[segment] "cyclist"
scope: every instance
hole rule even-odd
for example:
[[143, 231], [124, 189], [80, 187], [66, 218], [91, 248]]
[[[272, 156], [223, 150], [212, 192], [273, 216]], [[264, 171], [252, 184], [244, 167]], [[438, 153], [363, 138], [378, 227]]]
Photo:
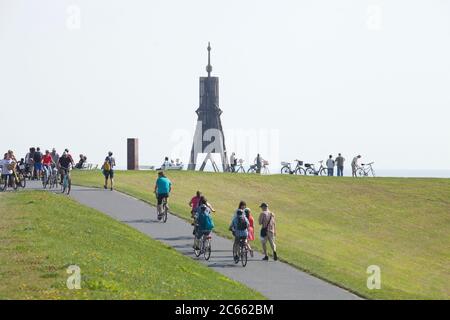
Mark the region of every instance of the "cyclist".
[[249, 222], [247, 218], [244, 213], [244, 210], [246, 206], [245, 202], [241, 201], [235, 215], [232, 220], [229, 230], [232, 231], [234, 238], [233, 251], [235, 263], [239, 261], [239, 256], [238, 256], [240, 241], [245, 241], [245, 245], [247, 243]]
[[73, 162], [66, 151], [64, 151], [62, 155], [59, 159], [58, 164], [58, 168], [60, 172], [60, 183], [62, 186], [63, 182], [63, 178], [64, 174], [70, 174], [70, 169], [69, 171], [71, 164], [73, 167]]
[[199, 251], [199, 243], [202, 236], [209, 236], [214, 227], [213, 219], [212, 218], [211, 211], [207, 203], [206, 198], [204, 203], [200, 204], [198, 208], [195, 216], [196, 224], [196, 229], [194, 241], [194, 249]]
[[46, 150], [42, 160], [43, 168], [47, 176], [47, 179], [49, 179], [52, 173], [52, 166], [54, 162], [50, 153], [49, 150]]
[[161, 220], [162, 216], [161, 211], [162, 202], [164, 198], [166, 198], [166, 202], [169, 196], [172, 189], [172, 184], [170, 180], [165, 176], [164, 172], [160, 171], [159, 173], [158, 171], [158, 177], [155, 184], [154, 191], [157, 197], [157, 206], [158, 220]]
[[191, 208], [191, 217], [194, 218], [198, 207], [200, 202], [201, 197], [202, 195], [200, 191], [197, 191], [195, 196], [192, 198], [188, 204]]
[[63, 151], [65, 151], [67, 155], [71, 162], [71, 165], [74, 166], [75, 164], [75, 163], [72, 156], [71, 155], [68, 148], [67, 148]]
[[58, 153], [57, 153], [55, 148], [53, 148], [51, 154], [52, 159], [54, 164], [57, 164], [59, 160], [59, 156], [60, 157]]

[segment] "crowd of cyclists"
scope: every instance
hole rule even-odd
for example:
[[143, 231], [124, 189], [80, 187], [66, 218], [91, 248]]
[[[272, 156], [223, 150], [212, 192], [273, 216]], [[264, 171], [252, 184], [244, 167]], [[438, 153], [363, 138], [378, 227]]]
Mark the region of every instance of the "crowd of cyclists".
[[[233, 252], [234, 263], [238, 263], [241, 258], [241, 249], [242, 248], [253, 257], [254, 253], [250, 243], [255, 240], [255, 221], [251, 210], [247, 205], [245, 201], [240, 201], [237, 208], [233, 214], [229, 228], [234, 237]], [[197, 191], [196, 193], [188, 203], [191, 212], [194, 239], [193, 250], [199, 252], [202, 239], [211, 239], [211, 234], [215, 226], [213, 216], [216, 211], [201, 191]], [[270, 244], [273, 254], [273, 260], [278, 260], [275, 241], [276, 231], [276, 226], [275, 215], [270, 211], [267, 202], [260, 205], [261, 212], [258, 219], [258, 223], [261, 227], [260, 234], [260, 238], [264, 255], [263, 260], [268, 262], [269, 258], [267, 248], [267, 243]], [[172, 182], [166, 176], [164, 172], [160, 171], [154, 187], [154, 192], [157, 199], [157, 217], [160, 221], [162, 217], [162, 203], [168, 199], [172, 190]]]
[[[39, 147], [31, 147], [24, 158], [18, 160], [12, 150], [8, 150], [0, 162], [1, 171], [5, 184], [5, 189], [9, 186], [13, 188], [18, 181], [13, 178], [19, 174], [30, 180], [43, 180], [57, 174], [59, 184], [63, 185], [63, 177], [70, 174], [70, 170], [76, 166], [68, 148], [60, 156], [55, 149], [42, 151]], [[255, 221], [252, 214], [252, 210], [248, 207], [245, 201], [241, 201], [233, 214], [229, 228], [234, 237], [233, 254], [234, 260], [237, 264], [241, 258], [239, 253], [242, 248], [253, 257], [253, 250], [250, 243], [255, 240]], [[213, 214], [215, 210], [202, 193], [198, 190], [188, 203], [193, 217], [194, 250], [199, 250], [200, 242], [203, 237], [210, 237], [214, 227]], [[263, 260], [268, 260], [267, 242], [271, 245], [274, 260], [278, 259], [276, 251], [275, 239], [276, 231], [275, 215], [270, 211], [267, 203], [262, 203], [258, 222], [261, 227], [260, 237], [264, 254]], [[160, 221], [163, 215], [162, 204], [166, 204], [172, 190], [172, 182], [166, 176], [164, 171], [160, 171], [154, 187], [154, 192], [157, 199], [157, 217]], [[108, 181], [110, 181], [109, 187], [113, 191], [115, 159], [110, 151], [101, 168], [105, 179], [104, 189], [108, 189]]]
[[10, 187], [15, 189], [22, 179], [35, 180], [42, 180], [45, 187], [47, 184], [47, 180], [54, 175], [61, 185], [65, 174], [70, 174], [70, 171], [75, 165], [74, 161], [68, 149], [65, 149], [61, 156], [57, 153], [54, 147], [51, 152], [49, 150], [41, 151], [40, 147], [31, 147], [24, 157], [19, 160], [13, 151], [11, 150], [4, 154], [3, 160], [0, 161], [0, 165], [2, 170], [2, 179], [4, 182], [3, 191]]

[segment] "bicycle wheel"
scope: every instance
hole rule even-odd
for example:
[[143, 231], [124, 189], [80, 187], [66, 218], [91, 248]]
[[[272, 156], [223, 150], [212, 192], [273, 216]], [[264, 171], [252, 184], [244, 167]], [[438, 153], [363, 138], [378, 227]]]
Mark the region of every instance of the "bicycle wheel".
[[237, 170], [236, 172], [240, 172], [245, 173], [245, 170], [241, 165]]
[[281, 174], [290, 174], [291, 172], [290, 168], [288, 167], [290, 166], [283, 166], [281, 169]]
[[365, 171], [361, 168], [359, 168], [358, 170], [357, 168], [356, 175], [359, 177], [365, 177], [366, 175]]
[[247, 173], [256, 173], [256, 168], [252, 167], [250, 167], [247, 171]]
[[[197, 258], [198, 257], [201, 255], [201, 249], [199, 248], [200, 249], [195, 249], [194, 247], [194, 254]], [[200, 246], [202, 245], [201, 243]]]
[[210, 258], [211, 254], [211, 241], [210, 239], [206, 239], [205, 241], [204, 248], [204, 257], [207, 262]]
[[163, 202], [163, 222], [166, 223], [168, 218], [168, 209], [166, 201], [164, 204]]
[[306, 175], [306, 173], [305, 169], [301, 168], [303, 167], [298, 167], [295, 171], [294, 173], [297, 175]]
[[243, 246], [241, 246], [241, 252], [240, 257], [242, 266], [245, 267], [247, 264], [248, 256], [247, 256], [248, 254], [247, 249]]
[[306, 175], [311, 176], [315, 175], [315, 173], [313, 169], [311, 168], [307, 168], [305, 172]]
[[69, 196], [71, 189], [71, 179], [69, 175], [68, 180], [67, 196], [68, 194]]
[[233, 259], [235, 264], [238, 264], [240, 259], [239, 258], [240, 253], [239, 250], [240, 250], [238, 246], [235, 244], [233, 244]]
[[26, 178], [22, 175], [24, 174], [20, 174], [19, 177], [19, 183], [23, 190], [26, 186]]
[[322, 176], [328, 176], [328, 170], [327, 168], [323, 168], [321, 169], [319, 174]]

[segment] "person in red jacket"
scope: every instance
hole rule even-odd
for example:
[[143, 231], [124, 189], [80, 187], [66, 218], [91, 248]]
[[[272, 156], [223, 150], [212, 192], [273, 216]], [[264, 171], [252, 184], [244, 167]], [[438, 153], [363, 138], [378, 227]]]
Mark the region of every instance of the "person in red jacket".
[[45, 154], [42, 159], [43, 169], [46, 173], [47, 179], [51, 176], [52, 168], [52, 164], [54, 164], [53, 159], [48, 149], [47, 151], [46, 149]]
[[253, 257], [253, 251], [250, 245], [250, 241], [254, 241], [255, 238], [254, 233], [254, 219], [251, 213], [251, 212], [250, 208], [246, 208], [244, 211], [245, 214], [249, 222], [248, 233], [248, 239], [247, 246], [250, 253], [251, 257]]

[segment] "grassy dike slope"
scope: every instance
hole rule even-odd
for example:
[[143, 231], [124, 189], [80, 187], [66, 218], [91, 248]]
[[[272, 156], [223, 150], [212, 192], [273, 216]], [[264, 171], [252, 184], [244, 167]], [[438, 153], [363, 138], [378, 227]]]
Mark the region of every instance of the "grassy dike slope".
[[[187, 203], [197, 189], [201, 189], [216, 209], [216, 229], [221, 234], [230, 236], [227, 228], [234, 210], [240, 199], [245, 200], [258, 216], [258, 206], [262, 201], [267, 201], [277, 216], [279, 254], [282, 259], [304, 270], [354, 291], [366, 297], [382, 299], [450, 299], [450, 179], [412, 179], [390, 178], [360, 179], [325, 177], [284, 176], [280, 175], [262, 176], [243, 174], [226, 174], [170, 171], [168, 175], [175, 185], [170, 201], [171, 210], [186, 219], [190, 216]], [[155, 199], [151, 192], [156, 176], [155, 172], [116, 172], [117, 189], [154, 204]], [[73, 172], [73, 183], [89, 186], [102, 186], [101, 172]], [[366, 271], [369, 265], [378, 265], [381, 269], [382, 290], [368, 290], [366, 284], [368, 275]], [[260, 249], [259, 240], [253, 244]]]
[[[219, 274], [129, 227], [114, 220], [99, 212], [82, 206], [66, 197], [45, 192], [0, 193], [0, 299], [248, 299], [263, 298], [261, 295]], [[66, 286], [67, 275], [66, 268], [70, 265], [78, 265], [81, 269], [81, 290], [69, 290]]]

